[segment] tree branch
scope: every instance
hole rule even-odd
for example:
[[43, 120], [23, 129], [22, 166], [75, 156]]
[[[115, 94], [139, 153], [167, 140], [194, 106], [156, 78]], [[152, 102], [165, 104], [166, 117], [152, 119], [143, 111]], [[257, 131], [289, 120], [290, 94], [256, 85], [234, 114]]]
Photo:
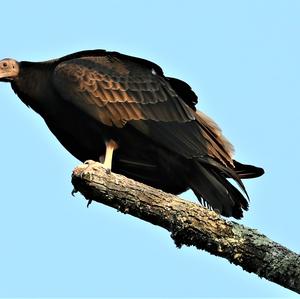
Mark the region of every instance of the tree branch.
[[203, 249], [214, 255], [225, 258], [230, 262], [240, 266], [245, 270], [256, 274], [300, 294], [300, 256], [279, 244], [274, 242], [256, 230], [222, 218], [214, 212], [194, 203], [183, 200], [177, 197], [114, 173], [107, 174], [101, 163], [91, 162], [78, 166], [72, 173], [72, 182], [76, 191], [80, 191], [89, 202], [96, 201], [149, 222], [167, 229], [178, 247], [185, 245], [189, 246], [194, 245], [199, 249]]

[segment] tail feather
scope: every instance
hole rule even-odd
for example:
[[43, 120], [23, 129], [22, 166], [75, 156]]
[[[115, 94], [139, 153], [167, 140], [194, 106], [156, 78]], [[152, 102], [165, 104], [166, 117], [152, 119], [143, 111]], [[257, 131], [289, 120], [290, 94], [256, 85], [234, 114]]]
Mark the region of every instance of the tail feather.
[[261, 176], [264, 174], [264, 169], [259, 167], [254, 166], [245, 164], [243, 164], [235, 160], [233, 160], [234, 166], [234, 170], [238, 175], [241, 179], [245, 179], [254, 178]]
[[227, 178], [231, 178], [235, 180], [241, 189], [247, 197], [249, 200], [249, 197], [245, 187], [243, 183], [239, 174], [233, 169], [229, 167], [226, 167], [215, 160], [211, 158], [208, 157], [204, 159], [198, 159], [198, 161], [200, 161], [205, 164], [210, 168], [215, 170], [217, 176], [217, 173], [220, 173], [219, 177], [222, 178], [226, 177]]
[[[218, 170], [215, 165], [206, 164], [200, 163], [198, 160], [195, 164], [195, 171], [196, 175], [194, 175], [190, 182], [190, 186], [200, 202], [207, 202], [210, 207], [224, 216], [229, 217], [233, 217], [239, 219], [243, 217], [243, 210], [248, 210], [248, 201], [239, 190], [230, 183], [226, 178], [227, 175], [220, 169]], [[232, 178], [236, 180], [235, 177], [229, 176]]]

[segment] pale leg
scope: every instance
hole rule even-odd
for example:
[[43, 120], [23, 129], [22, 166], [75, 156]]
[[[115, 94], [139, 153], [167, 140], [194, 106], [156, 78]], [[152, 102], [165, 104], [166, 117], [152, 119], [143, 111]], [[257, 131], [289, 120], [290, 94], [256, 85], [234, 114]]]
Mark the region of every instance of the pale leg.
[[106, 142], [106, 150], [105, 157], [103, 165], [107, 170], [108, 171], [110, 172], [112, 165], [112, 163], [113, 151], [118, 148], [118, 146], [116, 142], [112, 140], [108, 140], [110, 141]]

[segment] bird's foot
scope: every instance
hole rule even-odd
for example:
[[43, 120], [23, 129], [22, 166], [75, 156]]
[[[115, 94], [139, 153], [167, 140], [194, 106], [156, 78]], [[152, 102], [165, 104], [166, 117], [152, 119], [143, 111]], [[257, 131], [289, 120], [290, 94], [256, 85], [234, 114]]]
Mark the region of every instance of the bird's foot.
[[111, 169], [106, 167], [105, 166], [104, 164], [105, 171], [107, 175], [111, 174]]
[[89, 166], [92, 164], [99, 163], [93, 160], [87, 160], [83, 163]]
[[108, 164], [110, 163], [105, 163], [104, 158], [104, 156], [99, 157], [99, 162], [92, 160], [88, 160], [83, 163], [88, 166], [84, 169], [84, 173], [85, 172], [88, 170], [93, 169], [94, 165], [96, 164], [101, 165], [101, 167], [105, 168], [105, 173], [109, 175], [111, 172], [111, 165]]
[[84, 162], [84, 166], [85, 164], [86, 166], [81, 173], [81, 179], [84, 172], [85, 173], [89, 171], [90, 170], [92, 171], [94, 166], [96, 166], [94, 165], [100, 163], [92, 160], [87, 160]]
[[99, 157], [99, 161], [105, 169], [107, 175], [108, 173], [108, 176], [111, 172], [111, 163], [108, 162], [110, 161], [105, 160], [105, 156], [103, 155]]

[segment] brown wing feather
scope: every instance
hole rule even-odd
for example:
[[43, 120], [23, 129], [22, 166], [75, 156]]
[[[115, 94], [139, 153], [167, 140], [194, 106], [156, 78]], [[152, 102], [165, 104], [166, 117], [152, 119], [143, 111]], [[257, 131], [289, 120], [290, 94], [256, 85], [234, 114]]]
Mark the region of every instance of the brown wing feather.
[[53, 78], [55, 87], [65, 100], [71, 101], [75, 105], [79, 107], [84, 111], [104, 124], [111, 126], [123, 127], [128, 121], [135, 120], [150, 120], [166, 122], [174, 121], [177, 122], [186, 122], [194, 120], [194, 115], [188, 106], [183, 102], [165, 79], [148, 69], [131, 62], [123, 63], [118, 58], [98, 57], [83, 57], [59, 63], [55, 69]]
[[225, 165], [229, 165], [234, 166], [232, 158], [234, 153], [234, 149], [232, 144], [225, 138], [217, 124], [209, 117], [200, 111], [195, 111], [195, 117], [202, 129], [203, 138], [205, 138], [207, 142], [207, 149], [208, 155], [219, 160]]
[[164, 77], [162, 73], [158, 74], [149, 67], [142, 65], [130, 60], [125, 60], [112, 56], [85, 56], [62, 61], [56, 66], [53, 77], [55, 87], [64, 99], [79, 107], [86, 113], [106, 125], [120, 127], [128, 123], [156, 142], [188, 158], [210, 156], [227, 165], [232, 163], [231, 157], [232, 151], [231, 145], [225, 140], [216, 124], [200, 112], [195, 112], [183, 102], [182, 97], [187, 97], [192, 95], [193, 103], [197, 102], [197, 98], [188, 85], [179, 80]]

